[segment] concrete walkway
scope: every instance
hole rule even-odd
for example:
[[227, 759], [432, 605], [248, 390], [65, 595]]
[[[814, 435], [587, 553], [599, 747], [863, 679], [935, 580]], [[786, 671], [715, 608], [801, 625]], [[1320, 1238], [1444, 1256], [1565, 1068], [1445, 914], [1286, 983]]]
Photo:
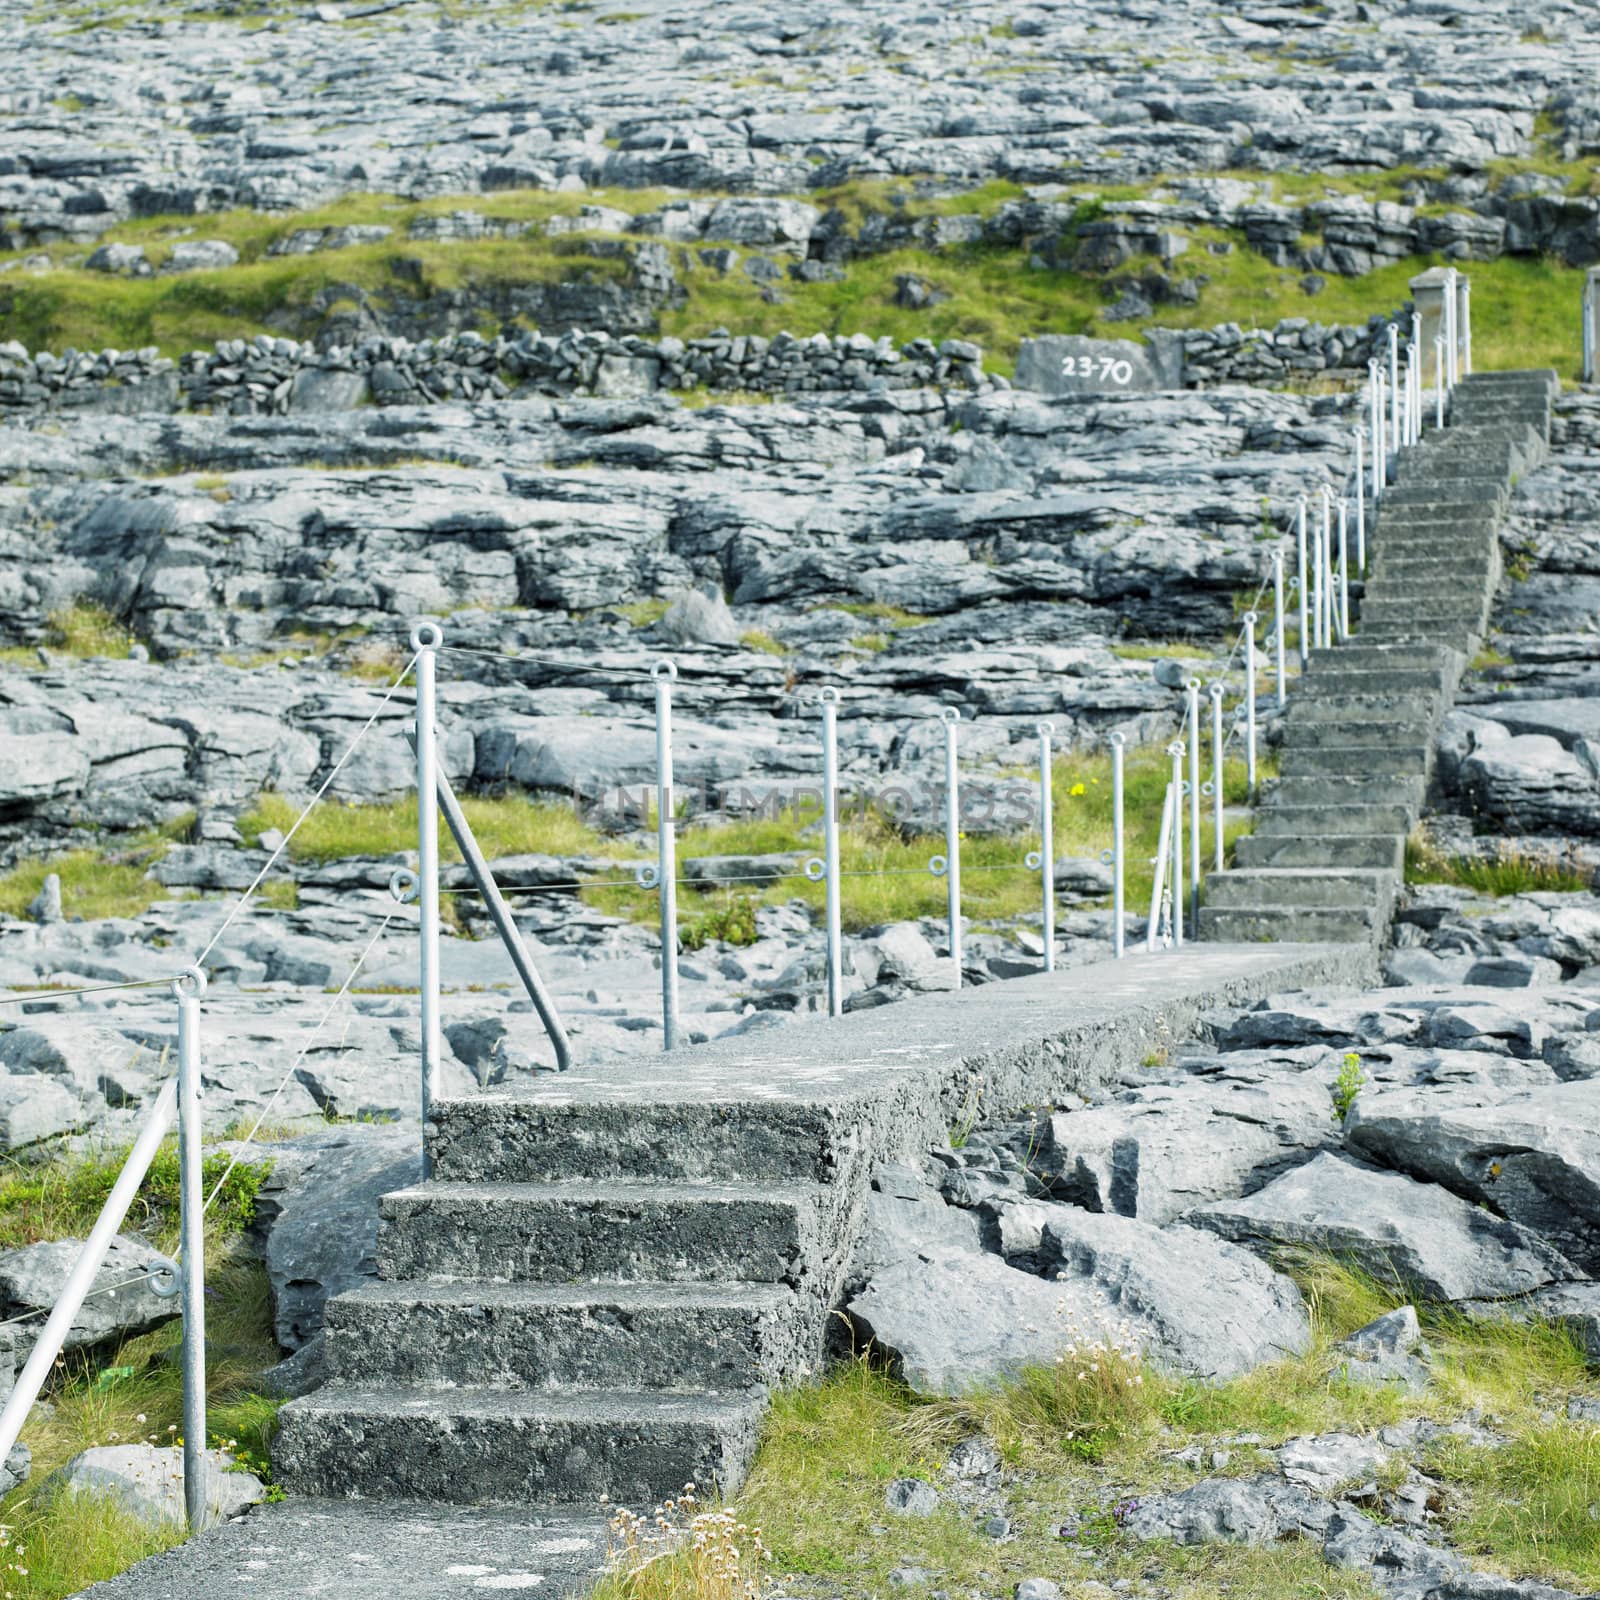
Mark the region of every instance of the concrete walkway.
[[291, 1492], [464, 1504], [521, 1503], [588, 1512], [600, 1501], [648, 1508], [689, 1481], [736, 1490], [750, 1462], [770, 1389], [814, 1372], [859, 1228], [873, 1166], [885, 1160], [920, 1162], [958, 1120], [1005, 1114], [1100, 1086], [1191, 1031], [1204, 1010], [1306, 985], [1371, 981], [1375, 956], [1368, 945], [1190, 945], [1174, 951], [917, 999], [660, 1056], [576, 1069], [514, 1092], [488, 1093], [435, 1105], [428, 1135], [432, 1179], [384, 1199], [378, 1280], [331, 1302], [328, 1313], [329, 1384], [284, 1408], [273, 1460]]
[[389, 1502], [319, 1501], [299, 1498], [258, 1507], [238, 1520], [212, 1530], [83, 1593], [99, 1600], [233, 1600], [256, 1595], [276, 1600], [475, 1600], [505, 1592], [536, 1593], [542, 1597], [581, 1593], [591, 1586], [604, 1564], [607, 1530], [603, 1519], [550, 1519], [526, 1508], [460, 1508]]
[[768, 1387], [813, 1368], [875, 1161], [914, 1158], [976, 1104], [996, 1115], [1108, 1082], [1158, 1048], [1191, 1035], [1203, 1011], [1302, 987], [1371, 983], [1374, 955], [1365, 945], [1188, 944], [1184, 948], [947, 994], [650, 1058], [576, 1069], [518, 1094], [485, 1094], [436, 1107], [432, 1183], [386, 1199], [379, 1282], [331, 1303], [328, 1329], [334, 1383], [286, 1408], [276, 1464], [294, 1494], [87, 1591], [99, 1600], [234, 1600], [238, 1594], [434, 1600], [523, 1587], [554, 1595], [586, 1589], [605, 1555], [600, 1495], [644, 1511], [688, 1479], [737, 1487], [753, 1449]]

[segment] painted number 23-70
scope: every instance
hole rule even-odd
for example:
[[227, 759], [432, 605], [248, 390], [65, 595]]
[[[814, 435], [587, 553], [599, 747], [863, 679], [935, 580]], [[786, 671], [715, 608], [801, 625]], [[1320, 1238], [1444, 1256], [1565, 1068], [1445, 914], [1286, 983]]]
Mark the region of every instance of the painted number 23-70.
[[1070, 378], [1093, 379], [1124, 386], [1132, 381], [1133, 369], [1129, 360], [1107, 356], [1069, 356], [1062, 358], [1062, 375]]

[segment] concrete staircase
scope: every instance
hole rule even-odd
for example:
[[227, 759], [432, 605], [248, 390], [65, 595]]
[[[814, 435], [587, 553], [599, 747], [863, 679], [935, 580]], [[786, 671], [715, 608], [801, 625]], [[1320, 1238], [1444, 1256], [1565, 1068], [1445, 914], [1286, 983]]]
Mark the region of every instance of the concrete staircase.
[[1234, 867], [1207, 878], [1199, 928], [1202, 938], [1242, 941], [1286, 939], [1380, 941], [1387, 931], [1403, 875], [1404, 844], [1422, 809], [1437, 733], [1466, 663], [1480, 646], [1500, 573], [1498, 531], [1514, 481], [1541, 460], [1547, 448], [1550, 400], [1558, 384], [1553, 370], [1472, 375], [1456, 388], [1448, 426], [1401, 452], [1369, 545], [1371, 560], [1359, 607], [1359, 629], [1346, 645], [1315, 652], [1286, 712], [1279, 782], [1256, 814], [1255, 831], [1237, 842]]
[[1190, 946], [1176, 952], [983, 986], [653, 1057], [581, 1066], [518, 1090], [434, 1103], [425, 1135], [432, 1177], [382, 1200], [377, 1280], [329, 1302], [326, 1351], [330, 1382], [284, 1408], [273, 1454], [277, 1480], [293, 1495], [597, 1512], [603, 1497], [645, 1513], [688, 1481], [735, 1490], [745, 1476], [769, 1390], [819, 1367], [877, 1162], [920, 1162], [978, 1092], [992, 1114], [1084, 1093], [1131, 1070], [1164, 1040], [1186, 1035], [1213, 1004], [1244, 1004], [1286, 988], [1371, 981], [1372, 953], [1352, 945]]

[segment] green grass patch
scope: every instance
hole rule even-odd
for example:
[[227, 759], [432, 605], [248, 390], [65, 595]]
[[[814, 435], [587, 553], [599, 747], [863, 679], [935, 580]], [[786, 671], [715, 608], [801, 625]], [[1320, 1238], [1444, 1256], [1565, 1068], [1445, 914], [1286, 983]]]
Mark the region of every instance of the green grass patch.
[[[131, 1146], [34, 1165], [11, 1158], [0, 1164], [0, 1252], [15, 1249], [42, 1240], [86, 1235], [109, 1196]], [[131, 1207], [126, 1227], [176, 1242], [179, 1206], [178, 1142], [172, 1137], [161, 1145]], [[232, 1168], [207, 1218], [208, 1226], [218, 1240], [241, 1233], [254, 1219], [256, 1194], [271, 1169], [271, 1161], [241, 1162]], [[219, 1151], [203, 1157], [204, 1186], [208, 1195], [227, 1169], [229, 1159]]]
[[[460, 803], [480, 846], [488, 858], [530, 853], [634, 855], [640, 853], [605, 837], [584, 823], [571, 806], [513, 794], [499, 797], [464, 796]], [[289, 843], [288, 856], [294, 861], [320, 863], [356, 855], [388, 855], [417, 848], [417, 807], [414, 795], [389, 803], [355, 803], [326, 799], [313, 809]], [[301, 807], [283, 795], [267, 792], [237, 822], [247, 845], [258, 846], [263, 832], [274, 829], [287, 834]], [[446, 860], [461, 859], [449, 830], [441, 830], [441, 855]]]
[[[385, 195], [352, 195], [319, 210], [289, 216], [243, 211], [137, 220], [111, 229], [106, 238], [141, 245], [157, 265], [182, 235], [224, 238], [241, 252], [239, 265], [215, 271], [123, 280], [65, 265], [82, 250], [66, 243], [48, 246], [55, 270], [10, 278], [0, 290], [0, 331], [38, 349], [158, 346], [171, 356], [225, 337], [268, 331], [288, 313], [310, 335], [335, 302], [480, 288], [616, 278], [628, 271], [627, 261], [584, 254], [586, 236], [525, 237], [442, 243], [406, 238], [408, 224], [420, 217], [469, 208], [511, 224], [540, 224], [594, 202], [634, 213], [661, 205], [664, 192], [608, 190], [578, 196], [522, 190], [412, 202]], [[965, 245], [932, 252], [910, 249], [853, 261], [841, 282], [785, 283], [776, 304], [743, 272], [722, 274], [699, 260], [698, 247], [670, 245], [687, 299], [661, 316], [662, 332], [697, 338], [725, 325], [746, 333], [833, 333], [969, 339], [983, 346], [992, 370], [1011, 371], [1021, 339], [1044, 332], [1137, 334], [1144, 326], [1272, 325], [1287, 314], [1356, 323], [1409, 297], [1409, 278], [1439, 259], [1417, 256], [1353, 279], [1332, 276], [1313, 300], [1294, 269], [1277, 267], [1247, 247], [1242, 234], [1200, 227], [1189, 231], [1197, 244], [1229, 242], [1227, 255], [1192, 250], [1175, 269], [1208, 277], [1195, 305], [1159, 305], [1149, 318], [1108, 328], [1098, 314], [1117, 294], [1105, 277], [1035, 266], [1026, 250]], [[1520, 257], [1473, 263], [1477, 362], [1483, 368], [1549, 363], [1575, 379], [1578, 361], [1567, 326], [1581, 271], [1547, 260]], [[841, 211], [857, 225], [870, 215], [990, 214], [1021, 192], [1004, 181], [953, 195], [923, 182], [870, 179], [807, 194], [809, 202]], [[1340, 176], [1238, 173], [1293, 202], [1341, 193], [1393, 200], [1425, 173], [1400, 171]], [[268, 246], [295, 228], [382, 222], [396, 230], [388, 241], [308, 256], [269, 257]], [[895, 304], [896, 280], [904, 273], [935, 277], [948, 300], [918, 311]], [[1110, 200], [1145, 198], [1161, 181], [1083, 191], [1080, 212], [1085, 221]], [[1557, 174], [1577, 194], [1596, 188], [1594, 162], [1563, 166]], [[684, 404], [758, 402], [765, 396], [717, 396], [691, 391]], [[1550, 168], [1548, 161], [1506, 163], [1494, 176]], [[1126, 263], [1122, 273], [1162, 267], [1153, 259]]]
[[[103, 658], [126, 659], [137, 640], [133, 632], [104, 607], [97, 603], [81, 600], [49, 614], [43, 643], [48, 649], [80, 659]], [[0, 663], [40, 670], [44, 664], [34, 646], [16, 646], [0, 649]]]
[[0, 917], [22, 918], [43, 888], [46, 877], [53, 873], [60, 878], [63, 913], [69, 918], [137, 917], [159, 900], [174, 898], [173, 892], [148, 874], [172, 842], [185, 838], [195, 822], [191, 811], [156, 829], [137, 834], [124, 846], [115, 850], [78, 849], [37, 861], [26, 861], [0, 876]]
[[[1140, 1386], [1092, 1373], [1082, 1360], [1038, 1368], [951, 1401], [916, 1397], [866, 1358], [838, 1365], [818, 1381], [776, 1395], [737, 1515], [771, 1547], [773, 1572], [845, 1586], [848, 1593], [886, 1593], [892, 1567], [916, 1564], [949, 1593], [1006, 1594], [1024, 1577], [1046, 1573], [1068, 1591], [1125, 1578], [1193, 1600], [1376, 1596], [1366, 1575], [1329, 1569], [1312, 1541], [1262, 1549], [1222, 1546], [1186, 1550], [1135, 1541], [1122, 1533], [1114, 1507], [1125, 1498], [1193, 1483], [1193, 1472], [1170, 1458], [1187, 1444], [1231, 1449], [1230, 1473], [1251, 1474], [1268, 1464], [1258, 1449], [1236, 1444], [1237, 1432], [1256, 1432], [1268, 1447], [1305, 1432], [1341, 1429], [1363, 1433], [1413, 1414], [1448, 1420], [1481, 1406], [1515, 1437], [1508, 1476], [1515, 1507], [1494, 1506], [1494, 1451], [1441, 1456], [1438, 1467], [1468, 1491], [1481, 1472], [1485, 1502], [1462, 1518], [1457, 1532], [1491, 1560], [1592, 1586], [1597, 1557], [1586, 1508], [1596, 1499], [1594, 1436], [1539, 1422], [1556, 1396], [1583, 1388], [1588, 1379], [1572, 1341], [1548, 1327], [1429, 1318], [1426, 1332], [1435, 1357], [1433, 1383], [1419, 1396], [1338, 1381], [1337, 1341], [1396, 1302], [1371, 1281], [1324, 1258], [1301, 1257], [1292, 1266], [1308, 1296], [1314, 1335], [1307, 1354], [1218, 1386], [1144, 1373]], [[893, 1538], [883, 1538], [885, 1488], [897, 1478], [914, 1477], [943, 1486], [942, 1466], [954, 1443], [973, 1434], [990, 1438], [1009, 1467], [1006, 1496], [1013, 1536], [997, 1545], [947, 1500], [930, 1518], [894, 1520]], [[694, 1590], [630, 1586], [626, 1591], [664, 1599]], [[1055, 1531], [1069, 1513], [1080, 1520], [1078, 1537], [1064, 1542]]]
[[1405, 877], [1409, 884], [1449, 884], [1496, 897], [1531, 892], [1576, 892], [1589, 889], [1594, 875], [1573, 856], [1546, 849], [1529, 849], [1509, 840], [1502, 843], [1489, 855], [1447, 855], [1433, 848], [1421, 836], [1413, 834], [1406, 842]]
[[1453, 1440], [1437, 1450], [1430, 1466], [1466, 1495], [1466, 1506], [1452, 1519], [1451, 1536], [1463, 1548], [1519, 1574], [1530, 1573], [1590, 1592], [1600, 1586], [1600, 1539], [1596, 1533], [1596, 1505], [1600, 1503], [1600, 1427], [1564, 1419], [1520, 1428], [1505, 1446], [1475, 1447]]

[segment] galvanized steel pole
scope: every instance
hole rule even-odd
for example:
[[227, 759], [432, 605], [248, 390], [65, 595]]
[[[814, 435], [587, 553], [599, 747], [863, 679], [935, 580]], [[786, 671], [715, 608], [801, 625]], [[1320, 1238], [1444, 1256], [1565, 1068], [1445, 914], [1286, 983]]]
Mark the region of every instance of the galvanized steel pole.
[[[417, 801], [418, 805], [418, 856], [421, 1059], [420, 1100], [425, 1133], [430, 1108], [439, 1090], [441, 1043], [439, 928], [439, 858], [437, 790], [436, 681], [437, 651], [442, 642], [442, 631], [436, 623], [424, 622], [414, 629], [409, 639], [415, 652]], [[427, 1171], [426, 1142], [424, 1138], [424, 1175]]]
[[1302, 495], [1298, 500], [1297, 539], [1299, 629], [1298, 649], [1302, 674], [1308, 669], [1311, 644], [1309, 620], [1310, 600], [1308, 580], [1307, 529], [1307, 499]]
[[1146, 952], [1154, 952], [1159, 941], [1161, 912], [1166, 902], [1164, 879], [1168, 862], [1171, 835], [1174, 825], [1174, 793], [1171, 783], [1166, 787], [1156, 855], [1154, 859], [1154, 872], [1150, 913], [1147, 927]]
[[1443, 376], [1444, 356], [1444, 341], [1441, 335], [1435, 339], [1435, 395], [1436, 429], [1443, 429], [1445, 417], [1445, 384]]
[[1036, 725], [1039, 741], [1039, 786], [1040, 861], [1042, 906], [1042, 927], [1044, 971], [1054, 971], [1055, 905], [1054, 882], [1053, 823], [1052, 724], [1046, 720]]
[[202, 1529], [206, 1512], [206, 1390], [203, 1138], [200, 1106], [201, 1074], [199, 997], [207, 984], [203, 973], [193, 968], [175, 980], [173, 987], [178, 1004], [178, 1091], [180, 1222], [182, 1253], [182, 1368], [184, 1495], [187, 1524], [192, 1533]]
[[1460, 281], [1459, 290], [1459, 312], [1461, 320], [1460, 336], [1462, 341], [1461, 348], [1460, 373], [1463, 378], [1472, 374], [1472, 342], [1471, 321], [1470, 278], [1463, 276]]
[[170, 1078], [161, 1087], [97, 1219], [72, 1266], [52, 1310], [0, 1410], [0, 1464], [8, 1457], [84, 1303], [173, 1119], [177, 1093], [177, 1078]]
[[1374, 499], [1379, 499], [1388, 476], [1383, 423], [1384, 393], [1384, 377], [1379, 363], [1375, 359], [1369, 362], [1370, 386], [1370, 427], [1373, 462]]
[[1252, 611], [1245, 614], [1245, 676], [1247, 785], [1251, 804], [1255, 800], [1257, 784], [1256, 722], [1256, 657], [1254, 631], [1257, 619], [1256, 614]]
[[1112, 758], [1113, 862], [1113, 955], [1119, 958], [1124, 955], [1125, 877], [1124, 833], [1124, 755], [1125, 737], [1119, 730], [1109, 735]]
[[[1186, 742], [1189, 758], [1190, 884], [1194, 914], [1198, 915], [1202, 873], [1201, 830], [1200, 727], [1199, 694], [1202, 682], [1197, 678], [1189, 678], [1186, 683]], [[1278, 557], [1281, 574], [1281, 552]]]
[[828, 686], [820, 692], [823, 728], [824, 846], [828, 1003], [830, 1017], [842, 1016], [841, 882], [838, 804], [838, 768], [836, 714], [839, 697], [837, 689]]
[[678, 946], [676, 919], [676, 882], [674, 785], [672, 755], [672, 685], [677, 679], [676, 663], [663, 657], [650, 669], [655, 688], [656, 750], [658, 773], [658, 871], [662, 976], [663, 1050], [670, 1052], [678, 1046], [679, 1023]]
[[1312, 598], [1313, 622], [1313, 640], [1315, 648], [1324, 649], [1328, 643], [1325, 631], [1325, 553], [1328, 535], [1328, 513], [1327, 492], [1324, 488], [1320, 495], [1319, 514], [1313, 537], [1312, 566], [1313, 593]]
[[1338, 567], [1339, 589], [1339, 621], [1341, 640], [1348, 640], [1350, 630], [1349, 603], [1348, 518], [1348, 501], [1342, 496], [1339, 501], [1339, 562]]
[[[1284, 612], [1285, 596], [1284, 559], [1282, 550], [1273, 551], [1273, 576], [1275, 603], [1274, 622], [1274, 637], [1276, 680], [1276, 701], [1279, 711], [1285, 707], [1287, 698], [1287, 681]], [[1198, 713], [1196, 709], [1194, 726], [1191, 731], [1191, 739], [1198, 750]]]
[[1353, 429], [1355, 453], [1354, 478], [1356, 491], [1356, 517], [1357, 571], [1364, 575], [1366, 566], [1365, 551], [1365, 511], [1366, 493], [1363, 466], [1363, 441], [1361, 428]]
[[1178, 740], [1167, 747], [1172, 759], [1172, 773], [1171, 786], [1174, 797], [1174, 824], [1171, 836], [1171, 913], [1174, 947], [1183, 945], [1183, 901], [1184, 897], [1183, 850], [1184, 815], [1183, 797], [1184, 785], [1183, 766], [1185, 751], [1184, 741]]
[[[1391, 322], [1387, 329], [1387, 348], [1390, 398], [1390, 449], [1397, 452], [1402, 442], [1400, 422], [1399, 330], [1397, 324]], [[1359, 479], [1360, 467], [1358, 463], [1357, 471]]]
[[1214, 682], [1210, 687], [1212, 728], [1215, 852], [1214, 856], [1215, 870], [1222, 871], [1224, 866], [1224, 772], [1223, 685]]

